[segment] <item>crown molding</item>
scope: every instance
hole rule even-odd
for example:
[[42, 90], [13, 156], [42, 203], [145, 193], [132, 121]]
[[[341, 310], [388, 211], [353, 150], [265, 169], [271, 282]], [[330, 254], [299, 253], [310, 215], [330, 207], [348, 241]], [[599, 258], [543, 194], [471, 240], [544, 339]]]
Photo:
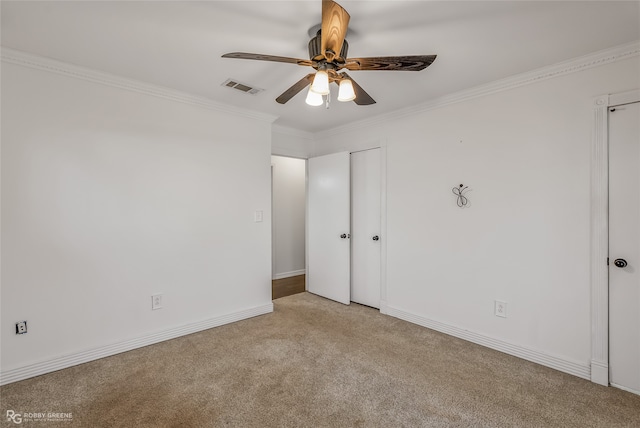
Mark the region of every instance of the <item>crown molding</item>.
[[267, 114], [251, 110], [236, 107], [217, 102], [208, 98], [196, 96], [188, 93], [127, 78], [67, 63], [9, 48], [2, 47], [0, 57], [3, 62], [9, 63], [25, 67], [54, 73], [77, 79], [152, 96], [216, 111], [227, 113], [271, 123], [276, 120], [277, 116]]
[[423, 103], [384, 114], [379, 115], [328, 130], [316, 133], [315, 138], [320, 139], [351, 131], [367, 128], [382, 121], [392, 120], [414, 115], [431, 110], [508, 90], [554, 78], [559, 77], [635, 57], [640, 56], [640, 40], [579, 57], [552, 65], [509, 77], [437, 98]]

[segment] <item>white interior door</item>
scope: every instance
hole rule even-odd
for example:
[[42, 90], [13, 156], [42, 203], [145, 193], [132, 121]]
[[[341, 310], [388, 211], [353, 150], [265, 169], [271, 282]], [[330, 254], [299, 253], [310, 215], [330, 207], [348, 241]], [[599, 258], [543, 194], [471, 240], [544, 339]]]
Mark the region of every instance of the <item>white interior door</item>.
[[307, 288], [309, 292], [346, 304], [350, 303], [350, 158], [348, 151], [309, 159], [308, 164], [308, 242], [307, 246], [308, 256]]
[[609, 331], [609, 348], [610, 384], [640, 394], [640, 102], [611, 108], [609, 115], [609, 199], [609, 300], [610, 304]]
[[381, 251], [380, 239], [381, 211], [381, 162], [380, 149], [372, 149], [351, 154], [351, 191], [352, 197], [351, 214], [352, 222], [351, 229], [352, 233], [351, 264], [351, 301], [376, 308], [380, 308], [380, 283]]

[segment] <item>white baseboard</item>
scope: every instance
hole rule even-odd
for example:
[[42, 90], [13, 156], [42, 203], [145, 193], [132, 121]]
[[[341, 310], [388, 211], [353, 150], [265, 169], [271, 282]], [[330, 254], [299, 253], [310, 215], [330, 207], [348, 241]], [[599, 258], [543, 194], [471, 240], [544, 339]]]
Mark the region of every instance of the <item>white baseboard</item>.
[[273, 275], [272, 279], [274, 280], [297, 276], [306, 274], [306, 269], [302, 269], [300, 270], [286, 272], [274, 274]]
[[0, 385], [4, 385], [66, 368], [139, 348], [222, 325], [273, 312], [273, 302], [265, 305], [259, 306], [236, 312], [173, 328], [117, 343], [87, 350], [72, 354], [58, 357], [21, 367], [1, 372], [0, 377]]
[[609, 369], [608, 364], [593, 360], [591, 362], [591, 381], [598, 384], [606, 386], [610, 385], [609, 384]]
[[381, 314], [388, 315], [388, 306], [386, 301], [381, 300], [380, 303], [380, 307], [379, 309]]
[[629, 388], [613, 383], [611, 383], [611, 386], [637, 395], [640, 395], [640, 391], [639, 391]]
[[589, 365], [546, 354], [540, 351], [533, 350], [484, 335], [440, 322], [432, 320], [401, 310], [387, 306], [386, 311], [387, 315], [391, 316], [456, 337], [511, 355], [545, 366], [585, 379], [591, 380], [591, 370]]

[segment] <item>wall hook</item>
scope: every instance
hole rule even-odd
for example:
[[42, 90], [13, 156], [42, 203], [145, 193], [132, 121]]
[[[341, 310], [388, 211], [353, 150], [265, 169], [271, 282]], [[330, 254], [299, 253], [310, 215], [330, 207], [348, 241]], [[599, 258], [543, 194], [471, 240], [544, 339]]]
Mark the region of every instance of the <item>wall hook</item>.
[[468, 203], [468, 199], [463, 194], [463, 193], [467, 188], [468, 190], [468, 186], [464, 186], [463, 184], [460, 184], [459, 187], [454, 187], [453, 186], [452, 191], [457, 197], [457, 203], [458, 207], [462, 208], [466, 206]]

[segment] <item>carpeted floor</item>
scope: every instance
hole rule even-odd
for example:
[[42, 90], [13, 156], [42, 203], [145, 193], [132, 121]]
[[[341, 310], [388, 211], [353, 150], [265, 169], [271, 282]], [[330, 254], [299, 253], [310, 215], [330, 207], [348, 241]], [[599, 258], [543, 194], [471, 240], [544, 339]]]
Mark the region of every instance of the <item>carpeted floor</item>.
[[358, 305], [344, 306], [307, 293], [302, 293], [276, 300], [274, 313], [227, 325], [9, 385], [0, 388], [3, 426], [16, 426], [4, 418], [8, 409], [25, 412], [72, 412], [72, 421], [57, 423], [24, 422], [20, 426], [144, 427], [561, 427], [640, 427], [640, 397], [620, 390], [600, 386], [572, 376], [381, 314], [376, 310]]

